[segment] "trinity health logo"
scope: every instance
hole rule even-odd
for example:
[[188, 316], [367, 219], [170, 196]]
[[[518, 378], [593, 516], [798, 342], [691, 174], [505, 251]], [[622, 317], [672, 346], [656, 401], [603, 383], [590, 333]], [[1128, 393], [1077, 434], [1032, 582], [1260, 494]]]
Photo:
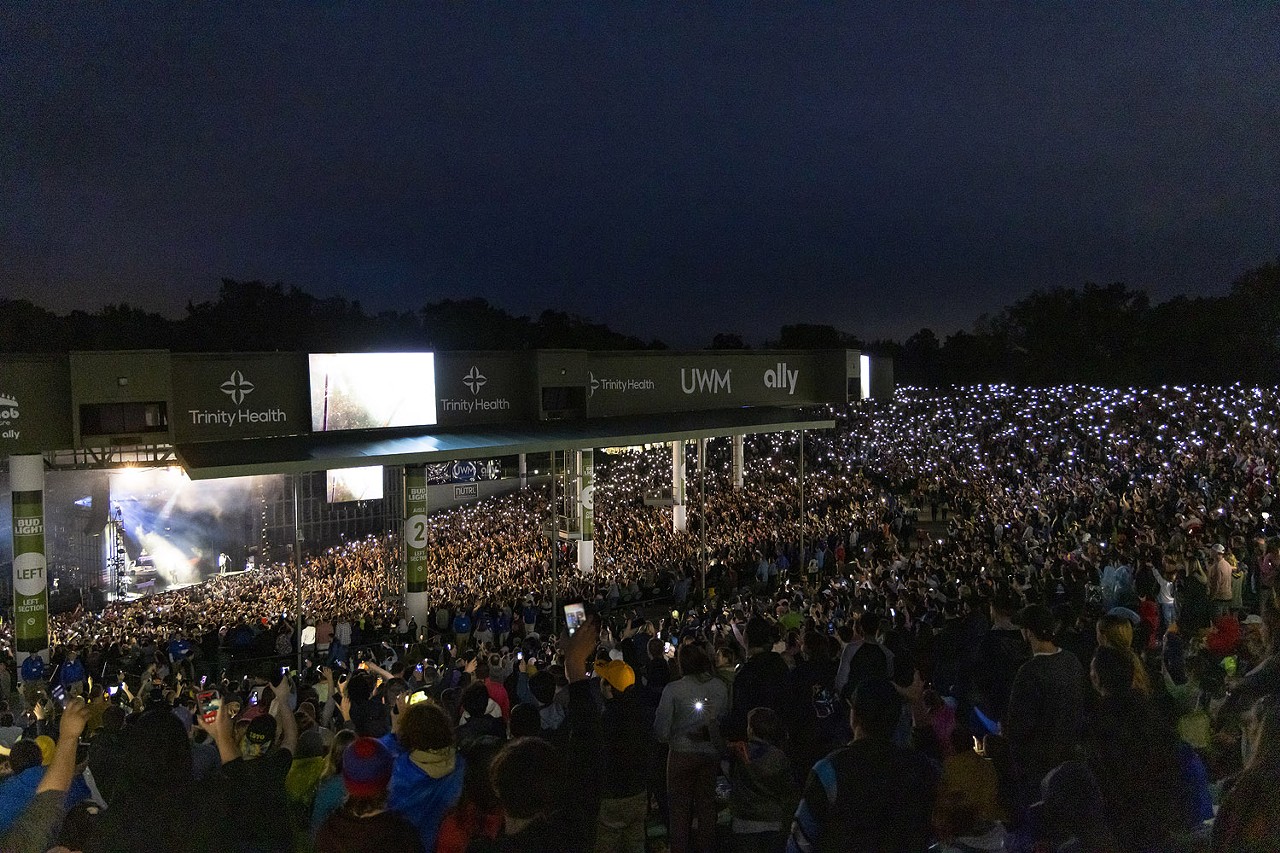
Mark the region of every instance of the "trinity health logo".
[[468, 373], [463, 378], [463, 382], [470, 390], [473, 395], [478, 395], [480, 390], [487, 382], [487, 378], [479, 371], [477, 366], [473, 365]]
[[255, 391], [255, 385], [237, 368], [232, 371], [228, 379], [218, 386], [221, 393], [227, 395], [236, 408], [232, 409], [188, 409], [192, 425], [205, 426], [219, 426], [229, 428], [248, 424], [283, 423], [288, 422], [288, 415], [282, 408], [274, 407], [265, 410], [253, 409], [244, 406], [246, 398]]
[[230, 397], [233, 403], [238, 406], [242, 404], [246, 396], [254, 391], [255, 387], [238, 369], [233, 371], [229, 379], [221, 384], [221, 390]]
[[441, 398], [440, 403], [442, 411], [451, 413], [472, 414], [493, 411], [505, 411], [511, 408], [511, 402], [505, 397], [483, 398], [479, 395], [489, 380], [474, 363], [461, 379], [461, 384], [470, 391], [472, 397]]

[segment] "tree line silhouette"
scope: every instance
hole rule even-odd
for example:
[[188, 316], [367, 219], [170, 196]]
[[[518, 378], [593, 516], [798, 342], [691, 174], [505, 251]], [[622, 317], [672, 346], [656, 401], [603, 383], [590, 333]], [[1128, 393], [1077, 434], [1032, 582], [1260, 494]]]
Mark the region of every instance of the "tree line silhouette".
[[[1241, 274], [1224, 296], [1177, 297], [1154, 305], [1144, 291], [1118, 283], [1035, 291], [995, 314], [981, 316], [972, 328], [943, 337], [926, 327], [904, 340], [864, 340], [831, 324], [785, 324], [765, 346], [788, 349], [854, 348], [893, 358], [898, 384], [934, 385], [1004, 382], [1027, 385], [1085, 383], [1111, 386], [1192, 383], [1280, 384], [1280, 259]], [[547, 348], [610, 349], [664, 349], [665, 343], [631, 336], [571, 313], [547, 309], [535, 318], [515, 315], [480, 298], [431, 302], [418, 311], [367, 313], [358, 302], [339, 297], [317, 297], [295, 286], [223, 279], [215, 300], [187, 305], [184, 317], [173, 319], [126, 304], [60, 315], [25, 300], [0, 300], [0, 352], [64, 352], [73, 350], [164, 349], [181, 352], [435, 349], [440, 350], [512, 350]], [[711, 349], [745, 349], [747, 345], [739, 334], [719, 330], [708, 339]]]

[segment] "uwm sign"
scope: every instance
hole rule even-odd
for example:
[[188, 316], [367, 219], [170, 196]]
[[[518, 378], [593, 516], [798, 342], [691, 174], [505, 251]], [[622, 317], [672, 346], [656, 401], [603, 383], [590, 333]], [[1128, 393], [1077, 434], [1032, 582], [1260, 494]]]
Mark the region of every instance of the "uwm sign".
[[693, 353], [673, 353], [661, 352], [592, 354], [589, 362], [588, 415], [603, 416], [761, 405], [809, 405], [844, 401], [846, 358], [845, 351], [786, 352], [732, 352], [708, 351]]
[[732, 394], [732, 369], [725, 369], [723, 372], [717, 369], [687, 368], [682, 367], [680, 371], [681, 385], [682, 392], [687, 395], [696, 394]]

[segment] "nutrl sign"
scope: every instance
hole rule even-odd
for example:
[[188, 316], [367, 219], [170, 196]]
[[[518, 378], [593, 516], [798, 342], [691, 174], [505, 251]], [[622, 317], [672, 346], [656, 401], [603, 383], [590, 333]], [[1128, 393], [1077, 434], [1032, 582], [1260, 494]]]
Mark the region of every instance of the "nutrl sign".
[[799, 374], [799, 370], [788, 370], [787, 362], [780, 362], [774, 367], [764, 372], [764, 386], [771, 389], [787, 390], [788, 395], [794, 395]]

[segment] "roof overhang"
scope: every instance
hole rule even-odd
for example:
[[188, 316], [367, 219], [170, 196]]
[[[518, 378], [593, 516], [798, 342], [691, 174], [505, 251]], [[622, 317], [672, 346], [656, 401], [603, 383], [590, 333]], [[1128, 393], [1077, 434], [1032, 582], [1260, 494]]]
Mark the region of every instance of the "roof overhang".
[[773, 407], [752, 407], [735, 409], [466, 427], [449, 429], [429, 428], [348, 432], [177, 444], [177, 459], [192, 480], [284, 473], [302, 473], [341, 468], [414, 464], [588, 448], [628, 446], [740, 434], [834, 428], [835, 420], [796, 409]]

